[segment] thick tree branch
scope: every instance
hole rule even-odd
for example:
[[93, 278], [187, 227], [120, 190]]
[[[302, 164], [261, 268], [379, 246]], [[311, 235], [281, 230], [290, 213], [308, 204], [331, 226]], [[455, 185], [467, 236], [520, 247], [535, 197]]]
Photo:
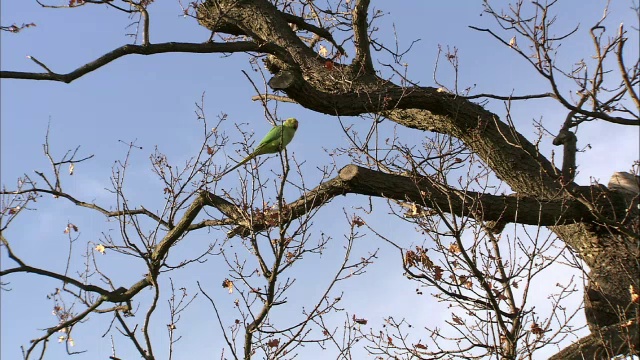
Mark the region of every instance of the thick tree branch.
[[305, 44], [290, 27], [289, 23], [281, 11], [274, 5], [268, 1], [207, 0], [198, 7], [198, 19], [200, 24], [213, 31], [218, 31], [233, 34], [241, 34], [252, 37], [255, 42], [274, 50], [268, 53], [276, 56], [281, 60], [293, 67], [308, 67], [312, 63], [320, 63], [320, 56]]
[[[525, 196], [493, 195], [474, 192], [466, 192], [442, 185], [429, 178], [414, 179], [410, 177], [385, 173], [353, 165], [348, 165], [340, 171], [338, 176], [320, 185], [286, 206], [287, 221], [291, 221], [327, 203], [338, 195], [355, 194], [386, 198], [413, 203], [430, 208], [436, 208], [461, 216], [471, 216], [483, 221], [515, 222], [521, 224], [550, 226], [595, 220], [593, 214], [580, 201], [561, 199], [550, 201], [541, 201], [533, 197]], [[247, 236], [251, 230], [256, 231], [264, 230], [274, 225], [267, 222], [254, 219], [250, 229], [245, 223], [228, 233], [229, 238], [238, 235]], [[595, 201], [609, 201], [616, 195], [607, 191], [605, 196], [596, 195], [605, 190], [599, 186], [582, 190], [583, 194], [595, 190]], [[625, 211], [625, 206], [616, 206], [620, 217]]]
[[189, 227], [206, 203], [210, 201], [209, 192], [203, 191], [196, 198], [190, 206], [189, 206], [180, 220], [164, 237], [156, 246], [151, 254], [150, 258], [156, 268], [155, 270], [158, 270], [161, 263], [166, 257], [170, 248], [174, 245], [176, 241], [183, 237], [188, 231]]

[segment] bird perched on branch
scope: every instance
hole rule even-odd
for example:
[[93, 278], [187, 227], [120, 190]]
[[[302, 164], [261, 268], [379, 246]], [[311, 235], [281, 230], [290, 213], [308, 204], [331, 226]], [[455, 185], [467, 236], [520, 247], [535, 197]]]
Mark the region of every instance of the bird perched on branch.
[[265, 136], [254, 150], [254, 151], [234, 166], [218, 176], [218, 179], [241, 166], [259, 155], [275, 153], [282, 151], [292, 140], [298, 127], [298, 121], [294, 118], [288, 118], [283, 124], [273, 127]]

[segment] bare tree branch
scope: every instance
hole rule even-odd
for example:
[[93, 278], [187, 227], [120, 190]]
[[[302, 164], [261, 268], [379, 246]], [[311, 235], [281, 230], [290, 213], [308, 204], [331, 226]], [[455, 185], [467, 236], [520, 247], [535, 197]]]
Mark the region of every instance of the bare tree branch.
[[268, 52], [273, 50], [271, 46], [267, 45], [261, 45], [248, 41], [225, 43], [183, 43], [173, 42], [144, 45], [124, 45], [102, 56], [95, 60], [84, 65], [69, 73], [64, 74], [56, 73], [49, 71], [45, 73], [22, 72], [10, 71], [0, 71], [0, 78], [40, 80], [61, 81], [59, 82], [69, 83], [121, 57], [132, 54], [149, 55], [164, 53], [222, 53], [245, 52], [257, 51]]
[[534, 99], [547, 98], [555, 98], [555, 95], [551, 93], [536, 94], [516, 96], [517, 95], [510, 96], [498, 95], [481, 93], [483, 94], [479, 94], [467, 96], [461, 96], [464, 98], [469, 100], [473, 99], [484, 98], [488, 98], [507, 101], [524, 100]]
[[6, 194], [15, 195], [35, 193], [45, 193], [53, 195], [56, 197], [66, 198], [77, 206], [83, 207], [95, 210], [103, 214], [108, 217], [117, 217], [125, 215], [138, 215], [140, 214], [145, 215], [167, 228], [171, 228], [169, 224], [155, 214], [151, 212], [143, 207], [139, 209], [132, 209], [113, 211], [109, 211], [93, 203], [88, 203], [77, 199], [67, 193], [60, 191], [37, 188], [33, 188], [17, 191], [0, 191], [0, 194]]

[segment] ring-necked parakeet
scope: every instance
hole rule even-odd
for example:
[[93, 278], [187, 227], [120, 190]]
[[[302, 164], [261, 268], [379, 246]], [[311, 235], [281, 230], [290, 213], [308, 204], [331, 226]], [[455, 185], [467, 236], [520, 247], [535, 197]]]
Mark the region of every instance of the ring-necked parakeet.
[[234, 166], [226, 171], [217, 178], [219, 178], [238, 168], [252, 159], [257, 156], [264, 154], [276, 153], [282, 151], [292, 140], [298, 127], [298, 121], [294, 118], [289, 118], [281, 125], [279, 125], [272, 128], [261, 141], [251, 154], [250, 154]]

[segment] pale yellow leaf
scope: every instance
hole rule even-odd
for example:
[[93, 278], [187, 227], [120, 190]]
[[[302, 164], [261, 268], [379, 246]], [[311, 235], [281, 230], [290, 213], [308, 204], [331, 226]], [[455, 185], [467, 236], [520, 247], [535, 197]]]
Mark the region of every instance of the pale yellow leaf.
[[95, 248], [95, 250], [99, 252], [104, 255], [105, 253], [105, 246], [101, 244], [98, 244]]
[[326, 47], [322, 45], [320, 45], [319, 54], [324, 57], [326, 57], [328, 53], [328, 51]]

